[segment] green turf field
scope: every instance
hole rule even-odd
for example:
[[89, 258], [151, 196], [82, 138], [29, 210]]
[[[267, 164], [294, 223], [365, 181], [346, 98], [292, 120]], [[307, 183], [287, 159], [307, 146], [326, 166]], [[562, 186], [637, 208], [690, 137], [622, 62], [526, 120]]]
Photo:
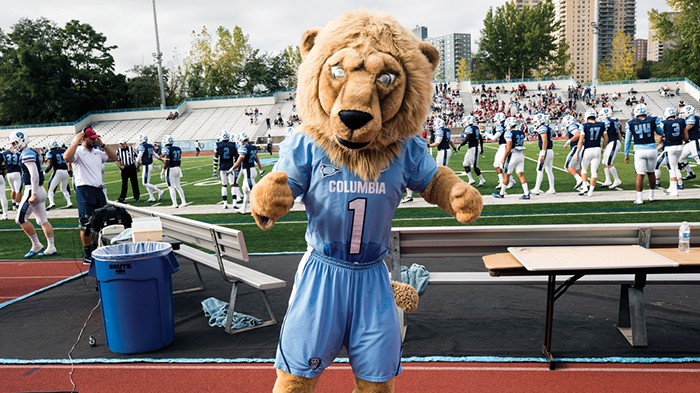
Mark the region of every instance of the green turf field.
[[[678, 222], [700, 216], [700, 201], [658, 201], [652, 204], [634, 205], [627, 199], [617, 202], [536, 203], [491, 206], [485, 206], [483, 214], [473, 225], [533, 225], [556, 224], [658, 222]], [[249, 215], [230, 214], [184, 215], [190, 218], [243, 230], [249, 252], [284, 252], [305, 250], [304, 233], [306, 226], [305, 212], [289, 212], [271, 231], [265, 232], [258, 229]], [[211, 156], [185, 157], [183, 163], [183, 186], [188, 201], [193, 205], [220, 203], [220, 184], [212, 175]], [[436, 226], [461, 225], [438, 208], [403, 208], [396, 211], [393, 226]], [[81, 248], [77, 232], [76, 219], [52, 219], [49, 212], [49, 217], [55, 228], [56, 243], [62, 258], [81, 258]], [[0, 221], [0, 259], [17, 259], [22, 257], [29, 247], [29, 241], [21, 230], [11, 221]], [[561, 169], [568, 151], [559, 140], [555, 145], [555, 173], [558, 192], [570, 192], [574, 184], [573, 178]], [[480, 166], [488, 183], [479, 190], [488, 197], [497, 181], [497, 177], [491, 165], [497, 144], [485, 144]], [[105, 179], [110, 199], [116, 200], [120, 189], [119, 169], [112, 163], [108, 163], [105, 170]], [[536, 142], [526, 143], [526, 156], [530, 158], [525, 164], [525, 174], [532, 189], [536, 177], [535, 162], [538, 152]], [[634, 176], [632, 164], [626, 164], [618, 156], [617, 164], [624, 189], [632, 187]], [[464, 173], [461, 164], [466, 149], [462, 149], [451, 160], [451, 168], [458, 173]], [[266, 171], [270, 170], [277, 155], [261, 154], [261, 160]], [[154, 205], [145, 201], [147, 195], [142, 189], [142, 199], [134, 205], [145, 207]], [[158, 169], [151, 181], [166, 190], [165, 184], [160, 181]], [[171, 204], [167, 191], [160, 204], [166, 206]], [[58, 192], [56, 200], [58, 206], [64, 206], [63, 196]], [[519, 186], [515, 186], [511, 194], [520, 193]], [[547, 190], [546, 177], [542, 189]], [[663, 171], [663, 178], [667, 180], [667, 172]], [[616, 192], [607, 190], [600, 188], [600, 192]], [[688, 187], [697, 185], [690, 181]], [[39, 239], [44, 242], [43, 234]], [[601, 168], [599, 175], [603, 176]]]

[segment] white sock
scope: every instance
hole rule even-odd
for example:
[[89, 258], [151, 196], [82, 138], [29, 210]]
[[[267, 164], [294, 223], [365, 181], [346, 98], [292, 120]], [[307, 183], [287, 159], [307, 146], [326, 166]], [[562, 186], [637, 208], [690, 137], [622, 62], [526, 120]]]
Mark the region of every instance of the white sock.
[[498, 175], [499, 183], [503, 183], [503, 177], [504, 177], [502, 173], [501, 173], [499, 174]]
[[47, 238], [47, 242], [48, 244], [47, 248], [55, 248], [54, 239], [52, 236], [51, 238]]
[[582, 183], [582, 177], [578, 174], [574, 175], [574, 176], [577, 183], [578, 185], [578, 183]]
[[654, 198], [654, 191], [655, 191], [654, 189], [650, 189], [649, 192], [649, 198], [652, 199]]
[[535, 189], [538, 190], [540, 189], [542, 181], [543, 181], [544, 173], [543, 171], [537, 171], [537, 175], [536, 180]]
[[610, 168], [606, 167], [603, 168], [603, 169], [605, 177], [604, 183], [610, 183]]
[[506, 193], [507, 185], [506, 185], [502, 183], [501, 184], [500, 194], [502, 195], [506, 195]]
[[638, 192], [636, 193], [637, 195], [637, 200], [640, 200], [641, 202], [642, 198], [642, 192]]
[[616, 167], [615, 168], [614, 166], [609, 168], [610, 174], [611, 174], [617, 183], [618, 181], [619, 183], [620, 179], [618, 175]]
[[39, 242], [38, 237], [35, 233], [35, 235], [29, 237], [32, 243], [32, 246], [31, 250], [34, 251], [39, 251], [44, 246]]
[[529, 195], [529, 188], [527, 183], [524, 183], [521, 185], [523, 190], [524, 195]]
[[590, 188], [588, 190], [588, 195], [591, 196], [594, 190], [595, 186], [590, 186]]

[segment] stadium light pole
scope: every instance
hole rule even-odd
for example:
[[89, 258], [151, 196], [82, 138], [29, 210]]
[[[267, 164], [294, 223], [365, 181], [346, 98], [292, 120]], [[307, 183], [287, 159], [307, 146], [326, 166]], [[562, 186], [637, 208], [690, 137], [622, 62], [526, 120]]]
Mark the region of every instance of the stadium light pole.
[[160, 49], [159, 39], [157, 18], [156, 13], [156, 7], [155, 0], [152, 0], [153, 8], [153, 13], [155, 29], [156, 45], [157, 52], [153, 54], [157, 61], [157, 66], [159, 82], [160, 93], [161, 103], [160, 108], [165, 110], [166, 104], [165, 100], [164, 83], [162, 65], [162, 53]]

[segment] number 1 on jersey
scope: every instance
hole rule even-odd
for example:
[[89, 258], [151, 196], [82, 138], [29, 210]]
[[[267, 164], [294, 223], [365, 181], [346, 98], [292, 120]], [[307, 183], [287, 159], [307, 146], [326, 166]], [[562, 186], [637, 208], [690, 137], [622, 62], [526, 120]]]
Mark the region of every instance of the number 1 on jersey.
[[349, 251], [350, 256], [360, 254], [363, 230], [367, 199], [365, 198], [358, 198], [348, 202], [348, 209], [353, 211], [352, 227]]

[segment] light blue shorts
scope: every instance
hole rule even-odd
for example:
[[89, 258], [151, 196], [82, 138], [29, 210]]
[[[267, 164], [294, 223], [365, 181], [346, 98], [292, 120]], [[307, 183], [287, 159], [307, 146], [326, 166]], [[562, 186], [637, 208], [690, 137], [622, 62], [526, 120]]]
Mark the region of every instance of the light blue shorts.
[[275, 367], [293, 375], [309, 378], [318, 377], [326, 367], [330, 366], [343, 346], [347, 349], [351, 366], [356, 377], [369, 382], [384, 382], [393, 378], [401, 372], [400, 360], [402, 347], [398, 315], [387, 268], [382, 260], [361, 264], [354, 264], [307, 251], [299, 264], [289, 305], [281, 330], [276, 359]]

